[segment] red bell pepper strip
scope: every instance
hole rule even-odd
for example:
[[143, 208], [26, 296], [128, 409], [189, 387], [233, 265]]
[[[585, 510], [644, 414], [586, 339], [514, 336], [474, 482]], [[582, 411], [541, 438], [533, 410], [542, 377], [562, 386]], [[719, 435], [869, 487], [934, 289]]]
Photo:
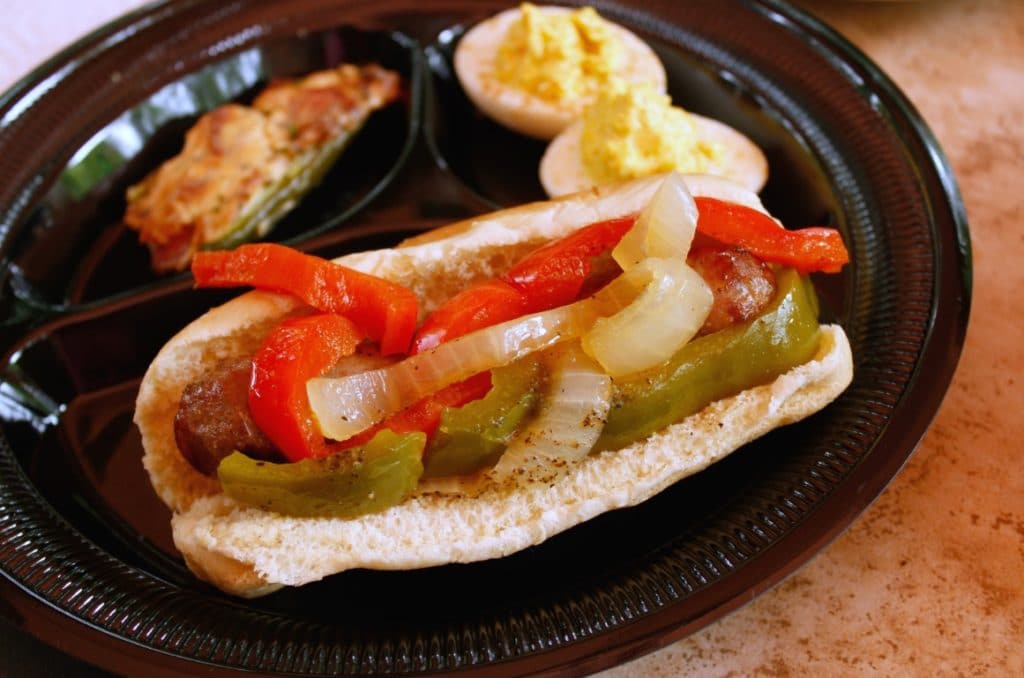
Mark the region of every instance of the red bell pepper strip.
[[594, 223], [533, 251], [513, 266], [502, 278], [524, 294], [527, 312], [538, 312], [567, 304], [576, 300], [591, 270], [592, 259], [612, 249], [630, 229], [636, 220], [636, 215]]
[[470, 287], [455, 295], [428, 317], [415, 336], [411, 353], [419, 353], [479, 328], [491, 326], [512, 318], [521, 316], [529, 312], [522, 293], [503, 280], [491, 280]]
[[417, 321], [418, 305], [415, 295], [405, 287], [278, 244], [259, 243], [243, 245], [231, 251], [205, 251], [196, 253], [191, 264], [197, 287], [229, 287], [248, 285], [265, 290], [290, 294], [318, 310], [345, 316], [351, 320], [372, 339], [379, 342], [382, 354], [404, 353], [408, 348]]
[[531, 313], [546, 310], [570, 303], [577, 298], [592, 268], [592, 259], [613, 248], [635, 221], [636, 215], [593, 224], [537, 249], [522, 259], [501, 277], [475, 285], [454, 296], [430, 315], [417, 333], [413, 341], [413, 353], [421, 352], [462, 335]]
[[839, 233], [834, 228], [812, 227], [796, 230], [787, 230], [763, 213], [748, 207], [707, 197], [695, 197], [699, 213], [697, 227], [698, 231], [725, 244], [743, 248], [764, 261], [789, 266], [803, 273], [819, 271], [836, 274], [849, 260], [849, 255]]
[[310, 457], [322, 456], [329, 452], [311, 411], [306, 389], [307, 380], [322, 375], [342, 358], [353, 353], [364, 336], [351, 321], [339, 315], [320, 314], [285, 320], [267, 335], [252, 360], [252, 377], [248, 399], [248, 404], [255, 424], [269, 438], [288, 460], [293, 462]]

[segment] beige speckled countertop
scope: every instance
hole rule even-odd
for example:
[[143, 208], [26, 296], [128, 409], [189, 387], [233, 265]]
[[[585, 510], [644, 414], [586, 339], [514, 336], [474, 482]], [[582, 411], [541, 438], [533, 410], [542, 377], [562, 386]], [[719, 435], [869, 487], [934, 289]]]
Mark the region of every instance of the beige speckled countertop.
[[974, 296], [966, 345], [953, 383], [934, 423], [909, 463], [875, 504], [839, 539], [784, 583], [728, 617], [669, 647], [607, 672], [606, 678], [689, 674], [699, 676], [756, 675], [1024, 675], [1024, 377], [1024, 203], [1021, 182], [1024, 173], [1024, 3], [1017, 0], [930, 0], [904, 3], [803, 1], [798, 4], [835, 28], [878, 63], [914, 103], [936, 135], [953, 166], [968, 210], [974, 258]]
[[[1020, 186], [1024, 169], [1024, 3], [1017, 0], [927, 0], [905, 3], [800, 1], [799, 5], [833, 26], [876, 61], [906, 93], [934, 131], [952, 163], [968, 208], [976, 270], [971, 322], [960, 366], [939, 414], [911, 461], [876, 503], [843, 536], [787, 581], [742, 609], [682, 641], [604, 673], [606, 677], [674, 675], [1024, 675], [1024, 466], [1019, 459], [1024, 446], [1024, 264], [1024, 191]], [[13, 0], [5, 9], [9, 26], [22, 26], [24, 35], [7, 30], [0, 44], [0, 89], [5, 88], [38, 59], [138, 2], [129, 0], [66, 3], [61, 0]]]

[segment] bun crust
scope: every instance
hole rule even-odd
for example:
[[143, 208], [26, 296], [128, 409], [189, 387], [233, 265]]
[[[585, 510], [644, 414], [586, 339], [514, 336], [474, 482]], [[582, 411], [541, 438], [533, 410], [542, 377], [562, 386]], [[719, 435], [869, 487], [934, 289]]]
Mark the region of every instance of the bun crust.
[[[179, 453], [174, 442], [173, 420], [183, 388], [217, 363], [252, 353], [275, 322], [299, 306], [287, 296], [251, 291], [205, 314], [172, 338], [153, 361], [140, 387], [135, 416], [145, 451], [143, 463], [159, 496], [174, 512], [172, 524], [175, 543], [196, 575], [232, 594], [249, 597], [266, 594], [284, 585], [301, 585], [350, 568], [406, 569], [500, 557], [526, 548], [606, 511], [637, 504], [769, 431], [812, 414], [837, 397], [852, 379], [852, 359], [847, 338], [839, 326], [824, 327], [817, 357], [772, 382], [718, 402], [651, 437], [627, 448], [588, 456], [548, 485], [487, 486], [472, 495], [424, 487], [416, 496], [384, 512], [350, 520], [287, 517], [238, 504], [221, 494], [218, 482], [197, 472]], [[348, 255], [338, 262], [409, 286], [418, 295], [427, 313], [466, 285], [498, 274], [535, 246], [588, 224], [640, 211], [661, 181], [653, 176], [612, 189], [594, 190], [560, 199], [496, 212], [411, 239], [398, 248]], [[693, 195], [714, 196], [765, 211], [755, 195], [724, 180], [705, 176], [685, 177]]]

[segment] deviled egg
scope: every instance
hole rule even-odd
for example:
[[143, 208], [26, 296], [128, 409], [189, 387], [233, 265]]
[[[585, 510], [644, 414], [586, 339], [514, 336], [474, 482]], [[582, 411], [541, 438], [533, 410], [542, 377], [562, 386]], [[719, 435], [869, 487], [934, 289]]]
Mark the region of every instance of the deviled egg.
[[574, 9], [523, 3], [520, 7], [504, 11], [480, 23], [467, 32], [459, 42], [454, 55], [455, 72], [467, 96], [485, 114], [509, 128], [526, 135], [546, 140], [554, 137], [578, 118], [586, 106], [614, 82], [645, 83], [658, 91], [666, 90], [666, 76], [664, 67], [652, 49], [634, 33], [602, 18], [591, 8]]
[[617, 83], [604, 90], [584, 111], [582, 117], [573, 123], [550, 143], [540, 163], [539, 176], [544, 189], [552, 197], [668, 171], [715, 175], [727, 178], [757, 193], [766, 182], [768, 174], [767, 160], [759, 147], [744, 135], [723, 123], [691, 113], [672, 105], [668, 95], [646, 85], [630, 86]]

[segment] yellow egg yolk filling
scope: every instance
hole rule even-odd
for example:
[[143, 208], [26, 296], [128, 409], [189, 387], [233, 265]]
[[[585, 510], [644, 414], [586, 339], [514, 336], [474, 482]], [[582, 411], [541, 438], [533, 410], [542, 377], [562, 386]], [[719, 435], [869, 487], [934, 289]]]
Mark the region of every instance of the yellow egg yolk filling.
[[723, 151], [719, 145], [697, 139], [695, 121], [683, 109], [672, 106], [670, 98], [647, 85], [629, 87], [619, 82], [601, 92], [592, 104], [584, 110], [580, 147], [582, 165], [587, 176], [597, 184], [612, 183], [673, 170], [688, 173], [704, 173], [719, 161]]
[[494, 74], [501, 81], [552, 103], [571, 103], [589, 99], [608, 86], [624, 58], [623, 48], [609, 23], [602, 19], [593, 8], [587, 7], [568, 13], [544, 12], [530, 3], [522, 3], [518, 19], [513, 21], [497, 51]]

